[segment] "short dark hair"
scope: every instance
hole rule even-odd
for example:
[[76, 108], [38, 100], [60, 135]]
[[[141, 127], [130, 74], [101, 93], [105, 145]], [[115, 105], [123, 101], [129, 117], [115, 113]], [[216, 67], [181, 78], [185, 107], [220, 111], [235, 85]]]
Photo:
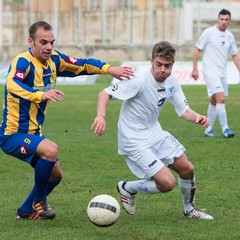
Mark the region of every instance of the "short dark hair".
[[153, 59], [157, 57], [163, 57], [163, 58], [174, 62], [175, 60], [175, 56], [176, 50], [174, 46], [170, 43], [167, 41], [161, 41], [157, 43], [153, 46], [152, 53], [152, 59]]
[[231, 19], [231, 12], [230, 11], [226, 9], [223, 9], [219, 12], [218, 17], [221, 15], [229, 15]]
[[52, 30], [52, 29], [51, 25], [44, 21], [40, 21], [36, 22], [30, 26], [29, 31], [29, 37], [33, 39], [35, 39], [35, 35], [37, 30], [40, 28], [44, 28], [44, 30]]

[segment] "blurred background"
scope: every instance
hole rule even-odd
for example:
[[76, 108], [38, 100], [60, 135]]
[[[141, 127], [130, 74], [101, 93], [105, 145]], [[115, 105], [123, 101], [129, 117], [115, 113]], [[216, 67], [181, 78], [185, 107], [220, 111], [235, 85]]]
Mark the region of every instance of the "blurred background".
[[93, 57], [107, 60], [108, 61], [128, 61], [133, 60], [144, 61], [149, 59], [152, 45], [159, 40], [167, 40], [172, 42], [176, 46], [178, 51], [177, 56], [178, 60], [189, 60], [192, 56], [193, 45], [202, 31], [207, 27], [216, 24], [218, 13], [224, 7], [232, 12], [232, 22], [229, 28], [234, 34], [239, 46], [240, 43], [240, 1], [222, 0], [128, 0], [0, 0], [0, 62], [8, 62], [17, 54], [27, 49], [28, 29], [31, 24], [39, 20], [44, 20], [51, 24], [54, 30], [56, 41], [55, 48], [68, 54], [74, 57]]

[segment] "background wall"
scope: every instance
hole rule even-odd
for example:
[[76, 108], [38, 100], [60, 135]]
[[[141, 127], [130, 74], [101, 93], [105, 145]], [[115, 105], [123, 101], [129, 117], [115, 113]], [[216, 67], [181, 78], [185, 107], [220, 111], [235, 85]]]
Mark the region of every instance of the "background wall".
[[27, 48], [28, 28], [34, 22], [40, 20], [44, 20], [50, 23], [54, 28], [56, 40], [56, 48], [62, 51], [66, 51], [73, 56], [104, 58], [113, 61], [117, 60], [121, 61], [128, 60], [145, 60], [149, 59], [150, 50], [153, 44], [160, 40], [166, 40], [170, 41], [176, 45], [178, 50], [178, 60], [185, 60], [191, 58], [193, 46], [197, 38], [203, 29], [216, 23], [218, 13], [222, 8], [226, 8], [230, 10], [232, 14], [232, 23], [229, 29], [232, 30], [239, 45], [240, 42], [240, 33], [239, 29], [240, 21], [240, 1], [226, 1], [179, 0], [73, 0], [0, 0], [0, 61], [9, 61], [18, 53], [23, 51]]

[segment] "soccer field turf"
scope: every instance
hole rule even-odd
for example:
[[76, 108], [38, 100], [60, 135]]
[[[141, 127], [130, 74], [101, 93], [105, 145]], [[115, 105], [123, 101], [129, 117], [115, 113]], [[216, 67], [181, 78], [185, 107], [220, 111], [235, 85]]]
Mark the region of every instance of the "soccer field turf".
[[[142, 194], [137, 194], [137, 213], [133, 216], [126, 214], [122, 209], [119, 219], [113, 226], [106, 228], [101, 228], [94, 225], [89, 221], [86, 212], [88, 202], [95, 196], [101, 194], [109, 194], [113, 196], [119, 201], [119, 196], [116, 190], [116, 185], [119, 180], [132, 180], [136, 179], [128, 169], [123, 158], [117, 154], [117, 122], [121, 101], [116, 101], [109, 104], [106, 118], [107, 124], [107, 130], [104, 136], [96, 137], [90, 129], [96, 112], [97, 95], [100, 90], [107, 86], [105, 82], [90, 86], [57, 86], [66, 93], [62, 103], [51, 103], [48, 112], [43, 129], [46, 136], [57, 143], [59, 147], [59, 159], [64, 175], [62, 183], [55, 189], [48, 199], [57, 216], [53, 221], [15, 221], [16, 210], [28, 194], [33, 185], [33, 170], [26, 164], [0, 152], [0, 174], [1, 178], [0, 185], [1, 206], [0, 217], [0, 238], [4, 240], [27, 239], [95, 240], [100, 239], [113, 240], [174, 239], [184, 240], [193, 239], [225, 239], [239, 239], [240, 213], [239, 207], [240, 165], [240, 129], [239, 125], [240, 115], [240, 85], [229, 86], [229, 96], [226, 103], [229, 125], [236, 135], [233, 139], [220, 138], [216, 139], [204, 138], [202, 127], [185, 121], [178, 117], [170, 104], [166, 105], [161, 114], [160, 122], [163, 128], [173, 134], [185, 147], [188, 158], [194, 164], [197, 184], [196, 201], [196, 206], [200, 208], [207, 208], [207, 213], [214, 216], [214, 221], [184, 219], [182, 212], [182, 200], [177, 184], [173, 191], [165, 194], [146, 195]], [[205, 115], [208, 103], [205, 86], [182, 86], [191, 108]], [[0, 84], [0, 104], [2, 105], [3, 88]], [[218, 122], [215, 128], [216, 133], [221, 134]]]

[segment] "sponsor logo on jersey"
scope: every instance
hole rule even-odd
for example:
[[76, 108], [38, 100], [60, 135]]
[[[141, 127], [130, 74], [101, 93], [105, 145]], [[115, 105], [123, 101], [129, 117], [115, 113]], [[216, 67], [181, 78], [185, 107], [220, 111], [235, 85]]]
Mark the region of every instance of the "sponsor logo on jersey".
[[50, 73], [43, 74], [43, 77], [47, 77], [52, 75], [51, 71]]
[[21, 145], [20, 146], [20, 153], [24, 155], [27, 155], [28, 154], [28, 150], [25, 146]]
[[161, 98], [158, 102], [157, 106], [160, 107], [163, 105], [166, 99], [164, 96], [163, 98]]
[[171, 87], [167, 90], [171, 93], [173, 93], [174, 89], [175, 88]]
[[77, 65], [77, 59], [72, 57], [68, 57], [67, 60], [67, 62], [72, 64]]
[[160, 93], [161, 92], [165, 92], [167, 90], [165, 88], [161, 88], [156, 91]]
[[118, 88], [118, 84], [116, 84], [112, 86], [112, 91], [116, 91]]
[[24, 77], [24, 73], [22, 71], [18, 70], [16, 70], [15, 75], [15, 77], [19, 79], [21, 81], [23, 81]]

